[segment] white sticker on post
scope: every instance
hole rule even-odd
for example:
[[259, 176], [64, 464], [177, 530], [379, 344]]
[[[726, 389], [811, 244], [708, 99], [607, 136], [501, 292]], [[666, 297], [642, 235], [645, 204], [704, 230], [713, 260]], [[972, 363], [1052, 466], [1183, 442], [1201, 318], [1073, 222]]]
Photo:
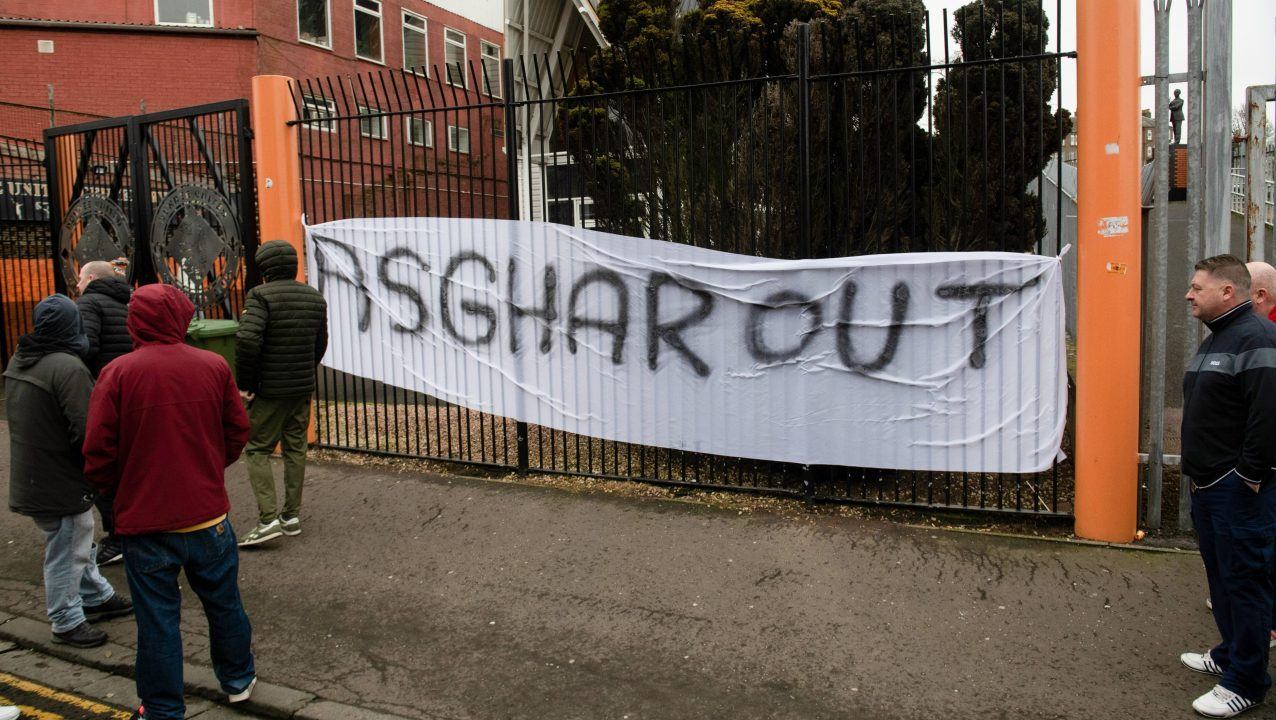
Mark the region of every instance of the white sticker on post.
[[1105, 145], [1105, 153], [1108, 155], [1118, 155], [1120, 151], [1119, 144], [1117, 143], [1109, 143]]
[[1129, 233], [1129, 220], [1128, 216], [1101, 217], [1098, 222], [1099, 228], [1098, 233], [1105, 237], [1111, 237], [1119, 235], [1124, 235]]

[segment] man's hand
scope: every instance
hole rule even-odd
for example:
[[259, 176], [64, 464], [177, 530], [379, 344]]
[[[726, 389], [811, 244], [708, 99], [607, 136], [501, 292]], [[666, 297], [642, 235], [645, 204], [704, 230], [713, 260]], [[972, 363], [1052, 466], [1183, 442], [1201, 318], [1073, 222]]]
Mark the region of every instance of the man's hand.
[[240, 390], [241, 399], [246, 403], [253, 401], [255, 397], [254, 393], [248, 391]]

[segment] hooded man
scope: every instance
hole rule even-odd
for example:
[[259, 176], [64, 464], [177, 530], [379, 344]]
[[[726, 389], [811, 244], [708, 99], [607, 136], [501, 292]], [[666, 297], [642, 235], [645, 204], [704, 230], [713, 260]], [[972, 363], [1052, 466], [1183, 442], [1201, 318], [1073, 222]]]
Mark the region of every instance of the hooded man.
[[232, 703], [247, 699], [256, 681], [250, 626], [237, 586], [238, 559], [223, 471], [238, 458], [248, 437], [248, 422], [230, 368], [220, 355], [183, 344], [195, 307], [185, 295], [171, 286], [155, 284], [138, 288], [129, 306], [128, 325], [136, 350], [106, 366], [93, 392], [84, 449], [86, 478], [103, 492], [114, 492], [116, 529], [123, 542], [126, 574], [136, 602], [138, 637], [136, 664], [137, 693], [145, 709], [138, 718], [184, 718], [182, 641], [179, 626], [181, 603], [179, 571], [201, 601], [209, 626], [210, 652], [216, 677]]
[[[110, 261], [93, 261], [82, 265], [77, 288], [81, 296], [75, 301], [81, 315], [89, 346], [84, 357], [85, 362], [95, 379], [109, 362], [132, 351], [133, 343], [127, 327], [127, 308], [133, 288]], [[118, 561], [122, 556], [121, 544], [114, 534], [112, 499], [109, 495], [99, 495], [96, 505], [101, 516], [103, 529], [107, 534], [98, 547], [97, 560], [100, 566]]]
[[93, 490], [83, 474], [84, 463], [81, 451], [93, 379], [81, 358], [88, 345], [75, 304], [65, 295], [53, 295], [41, 301], [34, 309], [34, 331], [22, 337], [5, 373], [5, 393], [11, 445], [10, 510], [31, 517], [45, 536], [44, 578], [47, 612], [52, 624], [53, 642], [80, 647], [95, 647], [107, 641], [106, 633], [88, 622], [129, 613], [133, 607], [127, 598], [118, 596], [109, 582], [97, 570], [94, 551]]
[[[320, 292], [296, 279], [298, 263], [296, 249], [282, 240], [265, 242], [256, 253], [256, 262], [266, 282], [248, 292], [237, 336], [236, 359], [239, 387], [250, 407], [251, 435], [246, 450], [246, 460], [259, 511], [259, 524], [239, 541], [242, 546], [255, 545], [280, 536], [300, 534], [299, 514], [304, 479], [311, 397], [315, 389], [316, 369], [327, 348], [327, 305]], [[277, 445], [281, 445], [284, 469], [285, 500], [282, 511], [278, 511], [270, 454]]]

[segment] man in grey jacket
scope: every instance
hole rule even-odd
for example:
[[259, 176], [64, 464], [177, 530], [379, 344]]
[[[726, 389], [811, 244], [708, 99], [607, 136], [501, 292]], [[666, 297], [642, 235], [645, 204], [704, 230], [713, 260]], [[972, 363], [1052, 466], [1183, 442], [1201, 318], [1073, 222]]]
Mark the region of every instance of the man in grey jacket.
[[106, 633], [90, 624], [90, 620], [104, 619], [133, 612], [131, 600], [118, 594], [96, 568], [93, 543], [94, 522], [91, 510], [95, 494], [83, 475], [82, 447], [93, 378], [80, 356], [88, 348], [80, 316], [73, 301], [63, 295], [53, 295], [40, 302], [34, 310], [34, 331], [22, 337], [5, 373], [5, 396], [11, 446], [10, 510], [31, 517], [45, 536], [44, 577], [47, 611], [52, 624], [53, 642], [80, 647], [95, 647], [107, 641]]

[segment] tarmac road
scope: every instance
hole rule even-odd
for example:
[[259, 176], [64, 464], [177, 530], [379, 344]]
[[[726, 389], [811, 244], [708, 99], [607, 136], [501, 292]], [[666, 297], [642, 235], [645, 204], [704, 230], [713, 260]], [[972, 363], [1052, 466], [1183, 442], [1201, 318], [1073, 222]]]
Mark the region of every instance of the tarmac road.
[[[254, 628], [261, 677], [349, 704], [420, 718], [638, 719], [995, 718], [1189, 718], [1191, 700], [1211, 687], [1213, 680], [1179, 667], [1178, 653], [1207, 648], [1214, 637], [1199, 558], [1192, 554], [1143, 552], [909, 528], [878, 521], [729, 512], [685, 503], [585, 494], [462, 478], [420, 475], [338, 465], [312, 466], [300, 536], [242, 554], [241, 585]], [[40, 617], [40, 536], [27, 518], [0, 513], [0, 609]], [[256, 514], [241, 463], [228, 474], [237, 527], [246, 530]], [[191, 597], [184, 620], [192, 660], [207, 662], [202, 615]], [[109, 624], [114, 641], [133, 644], [129, 620]], [[7, 442], [0, 436], [0, 467], [7, 467]], [[118, 565], [107, 576], [125, 587]], [[1269, 707], [1246, 717], [1275, 717]]]

